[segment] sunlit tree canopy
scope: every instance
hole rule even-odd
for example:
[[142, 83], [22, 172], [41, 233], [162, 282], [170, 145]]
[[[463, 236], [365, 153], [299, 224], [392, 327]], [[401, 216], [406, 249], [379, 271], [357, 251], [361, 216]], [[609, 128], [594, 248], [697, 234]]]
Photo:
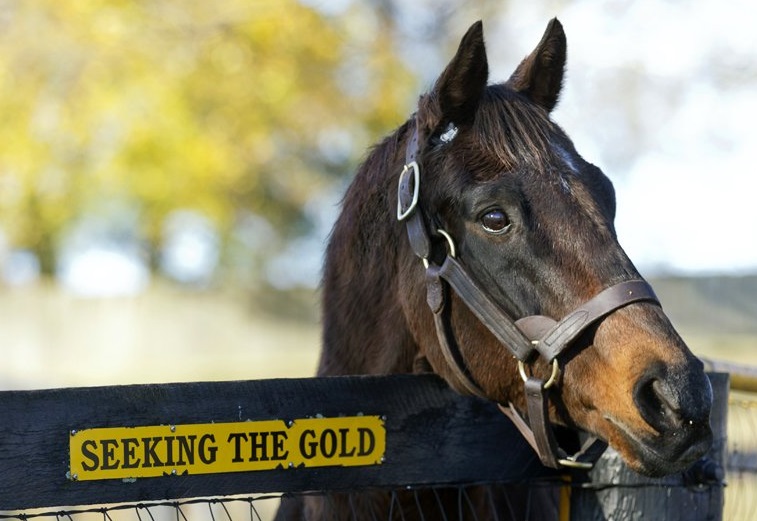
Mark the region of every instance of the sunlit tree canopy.
[[139, 237], [151, 253], [157, 250], [166, 216], [179, 208], [200, 212], [214, 224], [222, 238], [229, 236], [243, 213], [261, 216], [283, 233], [293, 233], [303, 226], [303, 205], [314, 194], [348, 173], [369, 143], [405, 118], [415, 88], [414, 79], [395, 53], [390, 24], [368, 6], [353, 5], [336, 15], [320, 12], [295, 0], [206, 2], [197, 0], [146, 2], [106, 0], [7, 2], [0, 7], [0, 222], [10, 244], [37, 252], [45, 272], [53, 269], [62, 231], [86, 214], [96, 214], [112, 202], [135, 209]]

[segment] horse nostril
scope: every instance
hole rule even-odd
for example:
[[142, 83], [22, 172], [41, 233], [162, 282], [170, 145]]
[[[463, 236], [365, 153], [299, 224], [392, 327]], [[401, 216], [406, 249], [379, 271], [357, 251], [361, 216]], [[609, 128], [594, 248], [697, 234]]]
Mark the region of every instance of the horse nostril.
[[636, 384], [634, 395], [634, 400], [644, 420], [659, 432], [682, 426], [681, 411], [677, 396], [663, 380], [655, 377], [650, 377]]
[[670, 392], [668, 387], [663, 384], [660, 380], [654, 380], [651, 386], [659, 402], [661, 415], [665, 416], [670, 421], [680, 424], [681, 422], [680, 408], [677, 404], [674, 394]]

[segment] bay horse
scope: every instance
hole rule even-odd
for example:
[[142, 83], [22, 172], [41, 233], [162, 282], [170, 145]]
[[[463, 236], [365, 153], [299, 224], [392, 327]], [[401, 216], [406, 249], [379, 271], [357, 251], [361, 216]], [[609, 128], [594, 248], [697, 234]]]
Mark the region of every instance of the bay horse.
[[[323, 281], [323, 344], [318, 375], [342, 375], [435, 372], [461, 393], [478, 395], [504, 406], [547, 466], [581, 466], [584, 454], [568, 455], [555, 443], [551, 425], [580, 430], [615, 448], [632, 469], [655, 477], [684, 470], [708, 450], [712, 437], [709, 422], [712, 392], [702, 366], [675, 330], [652, 292], [619, 244], [614, 227], [615, 193], [609, 178], [578, 154], [567, 134], [549, 117], [560, 96], [566, 60], [566, 38], [560, 21], [551, 20], [540, 42], [504, 83], [488, 84], [488, 66], [481, 21], [469, 27], [456, 53], [429, 92], [420, 97], [416, 113], [369, 152], [347, 192], [327, 248]], [[344, 519], [339, 497], [326, 500], [311, 497], [283, 501], [279, 519]], [[387, 507], [388, 498], [372, 491], [350, 501], [372, 505], [373, 513]], [[519, 518], [519, 514], [503, 512], [496, 518]], [[643, 201], [634, 202], [643, 211]]]

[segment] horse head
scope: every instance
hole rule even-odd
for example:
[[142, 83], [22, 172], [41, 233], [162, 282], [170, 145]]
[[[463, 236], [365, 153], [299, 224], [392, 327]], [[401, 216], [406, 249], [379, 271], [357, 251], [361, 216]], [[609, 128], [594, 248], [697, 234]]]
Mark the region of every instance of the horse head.
[[[566, 57], [566, 39], [560, 22], [552, 20], [537, 47], [524, 59], [505, 83], [489, 85], [487, 60], [481, 22], [474, 24], [463, 37], [457, 52], [429, 93], [420, 98], [417, 112], [401, 134], [398, 148], [406, 150], [405, 167], [399, 178], [398, 226], [409, 238], [397, 253], [407, 260], [399, 269], [398, 287], [403, 289], [402, 307], [410, 334], [418, 349], [418, 358], [463, 392], [474, 392], [499, 403], [511, 403], [533, 423], [535, 413], [527, 403], [518, 365], [525, 380], [536, 378], [548, 422], [589, 432], [613, 446], [633, 469], [653, 476], [683, 470], [706, 452], [712, 439], [709, 421], [712, 393], [701, 362], [690, 352], [618, 241], [614, 227], [615, 197], [611, 181], [578, 153], [568, 135], [549, 117], [560, 96]], [[562, 346], [546, 353], [539, 349], [548, 332], [564, 337]], [[488, 316], [495, 307], [518, 323], [514, 332], [496, 316]], [[575, 328], [577, 316], [593, 306], [599, 310]], [[471, 293], [483, 293], [484, 305], [470, 305]], [[446, 341], [457, 345], [452, 356], [441, 348]], [[608, 305], [597, 295], [620, 294]], [[518, 351], [518, 334], [532, 343]], [[428, 304], [440, 315], [435, 325]]]

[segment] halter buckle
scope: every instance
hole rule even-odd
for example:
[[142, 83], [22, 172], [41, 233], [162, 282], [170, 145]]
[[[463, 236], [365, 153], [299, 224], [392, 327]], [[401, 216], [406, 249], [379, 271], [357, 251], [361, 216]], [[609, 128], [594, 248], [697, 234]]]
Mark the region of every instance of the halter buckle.
[[[416, 208], [419, 200], [420, 176], [419, 164], [413, 160], [410, 164], [405, 164], [399, 178], [398, 184], [397, 215], [397, 220], [401, 222], [410, 216]], [[411, 201], [407, 208], [403, 208], [403, 196], [409, 196], [406, 175], [411, 172], [413, 176], [413, 189]]]

